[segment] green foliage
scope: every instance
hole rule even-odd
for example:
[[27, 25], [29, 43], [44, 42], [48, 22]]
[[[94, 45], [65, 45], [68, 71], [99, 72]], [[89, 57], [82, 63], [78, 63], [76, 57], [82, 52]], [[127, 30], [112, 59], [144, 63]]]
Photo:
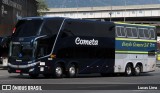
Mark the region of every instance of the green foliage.
[[49, 11], [47, 4], [45, 0], [35, 0], [38, 2], [37, 6], [38, 8], [37, 12], [38, 10], [38, 15], [41, 16], [45, 15], [44, 14], [43, 11]]

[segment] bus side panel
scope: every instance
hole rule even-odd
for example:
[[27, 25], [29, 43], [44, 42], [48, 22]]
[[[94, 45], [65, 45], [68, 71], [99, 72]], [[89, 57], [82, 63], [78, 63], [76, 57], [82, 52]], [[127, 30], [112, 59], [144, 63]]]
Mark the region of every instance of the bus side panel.
[[[96, 41], [96, 39], [100, 41], [99, 42], [107, 42], [108, 44], [108, 46], [103, 47], [99, 47], [102, 46], [104, 46], [103, 43], [98, 43], [101, 45], [99, 46], [90, 46], [83, 45], [77, 46], [75, 43], [74, 45], [76, 37], [68, 37], [70, 38], [60, 39], [59, 38], [59, 42], [57, 44], [58, 48], [57, 46], [56, 52], [57, 58], [61, 59], [66, 62], [64, 63], [66, 64], [70, 64], [68, 63], [74, 62], [78, 64], [79, 66], [79, 72], [82, 73], [101, 73], [99, 72], [106, 73], [113, 73], [114, 71], [114, 67], [115, 53], [115, 49], [113, 47], [114, 40], [108, 39], [109, 40], [94, 38]], [[82, 37], [85, 38], [87, 37]]]
[[155, 71], [156, 67], [156, 55], [148, 56], [149, 55], [144, 55], [143, 59], [144, 57], [144, 61], [145, 63], [143, 65], [143, 72]]
[[[116, 43], [115, 46], [116, 47], [115, 52], [115, 71], [113, 71], [117, 73], [120, 72], [125, 72], [125, 68], [128, 63], [130, 63], [134, 66], [132, 67], [135, 68], [138, 62], [141, 66], [142, 64], [142, 72], [145, 72], [154, 71], [156, 66], [155, 63], [156, 65], [156, 40], [150, 38], [146, 39], [147, 38], [139, 38], [139, 36], [137, 37], [132, 38], [132, 37], [125, 36], [123, 37], [117, 37], [115, 43]], [[123, 25], [122, 26], [130, 27], [134, 27], [136, 26], [128, 25]], [[145, 27], [137, 26], [137, 28], [148, 28], [146, 27]], [[127, 35], [126, 33], [130, 33], [129, 31], [124, 31], [126, 32], [125, 34]], [[118, 33], [117, 31], [116, 36], [118, 36], [119, 31]], [[154, 28], [149, 28], [152, 29]]]
[[79, 60], [78, 63], [80, 65], [79, 69], [79, 73], [81, 74], [92, 73], [113, 73], [114, 71], [113, 65], [114, 66], [113, 64], [114, 60], [109, 60], [105, 59], [107, 60], [99, 59], [95, 60], [97, 59], [89, 60], [91, 59], [87, 60]]
[[[73, 62], [77, 63], [78, 65], [79, 73], [113, 73], [114, 71], [115, 51], [115, 37], [114, 24], [112, 23], [86, 21], [72, 19], [66, 21], [62, 31], [61, 31], [57, 41], [56, 44], [55, 48], [54, 53], [56, 53], [58, 59], [59, 58], [65, 60], [65, 64], [67, 65]], [[88, 42], [92, 41], [91, 42], [91, 43]]]
[[143, 69], [142, 67], [142, 72], [145, 72], [154, 71], [156, 66], [155, 67], [156, 60], [156, 56], [148, 56], [148, 54], [116, 54], [115, 59], [115, 71], [113, 72], [118, 73], [125, 72], [125, 68], [127, 64], [127, 63], [131, 62], [133, 65], [135, 67], [137, 63], [142, 63]]

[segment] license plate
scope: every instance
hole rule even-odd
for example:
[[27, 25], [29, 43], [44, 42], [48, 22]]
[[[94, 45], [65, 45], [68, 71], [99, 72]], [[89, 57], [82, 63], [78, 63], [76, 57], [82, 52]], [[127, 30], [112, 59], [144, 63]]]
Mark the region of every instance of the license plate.
[[18, 62], [22, 62], [22, 60], [15, 60]]
[[16, 70], [16, 73], [20, 73], [22, 71], [20, 70]]
[[40, 71], [44, 71], [44, 67], [40, 67]]

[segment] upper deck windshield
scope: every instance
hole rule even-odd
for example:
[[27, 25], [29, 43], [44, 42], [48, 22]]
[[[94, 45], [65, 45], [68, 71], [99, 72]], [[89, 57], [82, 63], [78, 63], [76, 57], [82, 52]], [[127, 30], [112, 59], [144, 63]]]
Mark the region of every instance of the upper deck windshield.
[[[19, 45], [21, 44], [14, 45], [13, 43], [12, 47], [13, 51], [11, 51], [12, 56], [17, 57], [22, 56], [20, 57], [25, 57], [29, 58], [34, 57], [38, 57], [36, 58], [42, 57], [51, 53], [55, 39], [64, 19], [62, 18], [47, 18], [43, 20], [38, 19], [36, 20], [21, 20], [17, 23], [15, 33], [12, 35], [15, 37], [26, 37], [37, 36], [41, 36], [46, 35], [46, 37], [37, 39], [34, 49], [32, 46], [28, 47], [24, 47], [28, 45]], [[15, 50], [17, 51], [14, 51]]]
[[17, 23], [16, 28], [14, 35], [14, 36], [19, 37], [27, 37], [36, 36], [38, 33], [41, 25], [43, 21], [44, 20], [37, 19], [35, 20], [21, 20]]

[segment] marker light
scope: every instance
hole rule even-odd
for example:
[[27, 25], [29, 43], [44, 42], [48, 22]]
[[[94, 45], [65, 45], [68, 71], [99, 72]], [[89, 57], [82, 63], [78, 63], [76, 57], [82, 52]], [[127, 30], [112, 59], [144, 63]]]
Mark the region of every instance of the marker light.
[[16, 30], [16, 26], [15, 28], [14, 26], [12, 34], [13, 32], [14, 34]]
[[54, 58], [56, 58], [56, 56], [57, 55], [53, 54], [49, 57]]

